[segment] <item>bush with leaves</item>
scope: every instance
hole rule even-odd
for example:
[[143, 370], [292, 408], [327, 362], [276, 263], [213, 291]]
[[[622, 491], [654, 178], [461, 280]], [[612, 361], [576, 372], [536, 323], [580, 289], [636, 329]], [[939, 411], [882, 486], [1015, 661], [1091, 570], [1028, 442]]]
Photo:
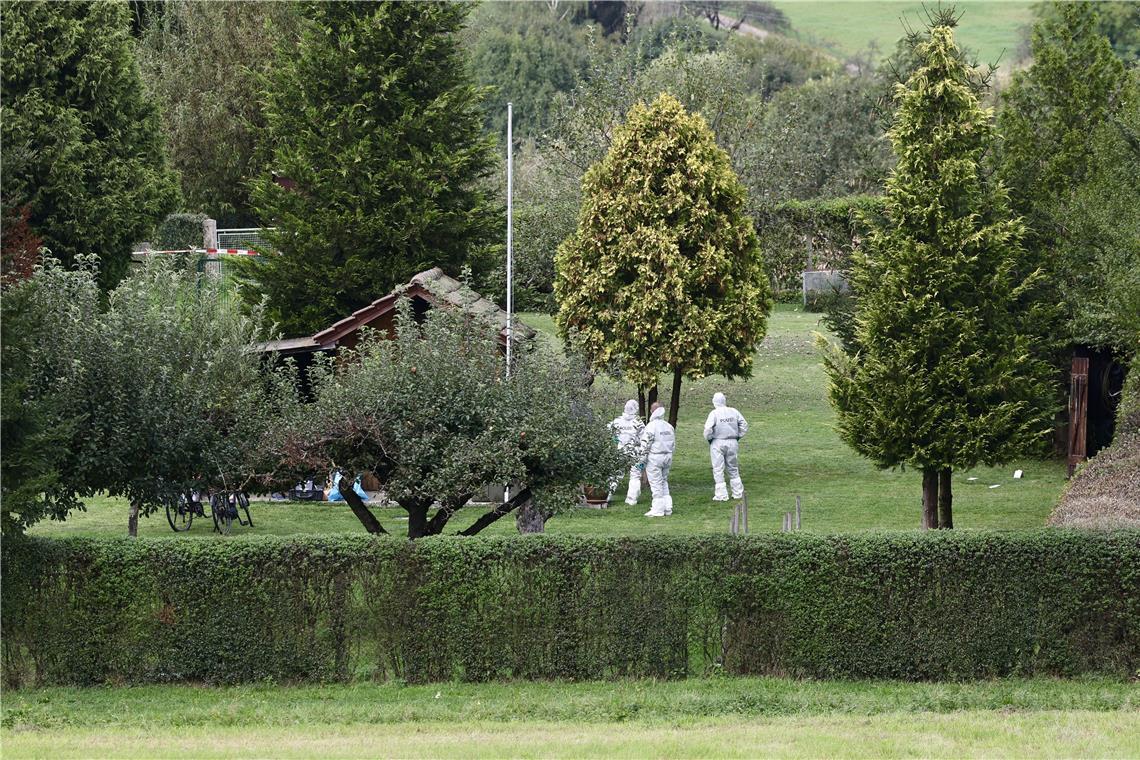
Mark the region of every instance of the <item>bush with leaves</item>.
[[842, 439], [884, 469], [909, 465], [922, 471], [923, 528], [952, 527], [951, 471], [1001, 463], [1044, 446], [1052, 430], [1054, 400], [1051, 370], [1033, 354], [1034, 343], [1028, 329], [1043, 273], [1022, 273], [1024, 224], [1009, 209], [1008, 193], [985, 170], [986, 154], [994, 138], [991, 112], [981, 108], [949, 26], [935, 26], [915, 51], [922, 63], [899, 92], [899, 110], [889, 136], [899, 161], [888, 181], [882, 219], [870, 222], [871, 232], [854, 258], [853, 277], [857, 294], [854, 356], [834, 349], [824, 355]]
[[80, 256], [93, 252], [101, 255], [101, 285], [111, 287], [128, 271], [132, 243], [146, 238], [155, 223], [178, 204], [177, 176], [169, 169], [164, 153], [159, 111], [142, 86], [129, 32], [127, 4], [96, 2], [19, 2], [3, 6], [4, 39], [1, 59], [4, 99], [2, 129], [5, 163], [0, 190], [5, 211], [27, 207], [29, 227], [58, 260], [73, 266]]
[[595, 370], [618, 368], [640, 388], [653, 390], [662, 371], [674, 374], [669, 420], [676, 424], [682, 375], [696, 379], [707, 375], [748, 376], [755, 347], [764, 336], [770, 305], [770, 286], [764, 273], [752, 221], [745, 213], [746, 193], [703, 117], [688, 113], [676, 98], [663, 94], [650, 106], [634, 105], [605, 158], [587, 172], [583, 182], [583, 201], [576, 233], [557, 251], [555, 292], [560, 306], [556, 321], [562, 335], [580, 349]]
[[756, 163], [761, 169], [744, 177], [757, 206], [771, 205], [792, 199], [803, 200], [878, 193], [894, 161], [889, 144], [882, 139], [875, 96], [876, 83], [870, 77], [841, 74], [783, 90], [768, 103], [756, 141]]
[[[134, 536], [139, 514], [148, 514], [177, 492], [192, 488], [241, 488], [252, 443], [264, 432], [270, 410], [264, 403], [257, 356], [248, 347], [258, 336], [257, 321], [226, 308], [211, 277], [180, 268], [170, 261], [155, 261], [124, 279], [103, 302], [96, 283], [97, 269], [92, 259], [81, 258], [79, 271], [69, 272], [49, 258], [32, 277], [4, 293], [4, 399], [5, 439], [4, 528], [23, 527], [43, 517], [62, 519], [85, 498], [100, 492], [126, 497], [130, 504], [128, 531]], [[8, 425], [11, 419], [30, 421], [17, 432]]]
[[[520, 483], [509, 502], [480, 517], [460, 534], [471, 535], [522, 505], [526, 514], [547, 516], [576, 502], [574, 494], [582, 482], [602, 482], [624, 465], [604, 421], [592, 416], [585, 374], [570, 361], [540, 347], [523, 354], [508, 381], [494, 328], [457, 312], [433, 309], [422, 324], [415, 323], [407, 300], [400, 303], [394, 339], [374, 335], [363, 341], [356, 352], [339, 358], [341, 368], [319, 364], [313, 376], [314, 403], [292, 405], [280, 430], [270, 435], [261, 448], [279, 481], [314, 472], [337, 470], [351, 478], [356, 473], [371, 472], [382, 485], [385, 497], [407, 511], [409, 538], [440, 534], [460, 509], [492, 483]], [[368, 532], [387, 532], [365, 504], [348, 489], [341, 492]]]

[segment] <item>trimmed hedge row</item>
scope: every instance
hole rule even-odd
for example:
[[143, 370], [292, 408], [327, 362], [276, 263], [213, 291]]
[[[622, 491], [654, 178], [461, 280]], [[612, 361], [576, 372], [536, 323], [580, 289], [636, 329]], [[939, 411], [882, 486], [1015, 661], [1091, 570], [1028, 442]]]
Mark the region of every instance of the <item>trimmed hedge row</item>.
[[1045, 530], [1013, 533], [961, 532], [624, 539], [534, 537], [406, 540], [360, 536], [211, 540], [11, 539], [3, 545], [3, 674], [7, 684], [298, 681], [402, 678], [408, 681], [560, 678], [679, 677], [715, 670], [736, 674], [771, 674], [832, 678], [962, 679], [1017, 674], [1133, 674], [1140, 666], [1140, 531], [1097, 533]]

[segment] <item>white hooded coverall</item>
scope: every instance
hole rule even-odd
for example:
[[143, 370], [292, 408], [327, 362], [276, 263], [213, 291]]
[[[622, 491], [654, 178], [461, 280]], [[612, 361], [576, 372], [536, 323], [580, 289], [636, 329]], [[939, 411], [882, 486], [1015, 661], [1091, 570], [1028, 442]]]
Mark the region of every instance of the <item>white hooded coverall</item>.
[[[634, 400], [630, 400], [625, 403], [623, 414], [612, 421], [611, 425], [618, 448], [637, 454], [639, 450], [640, 436], [645, 426], [638, 414], [638, 403]], [[625, 502], [630, 505], [636, 505], [640, 494], [641, 486], [641, 475], [644, 468], [639, 456], [637, 461], [630, 467], [628, 475], [629, 481]], [[620, 482], [619, 476], [610, 485], [610, 496], [611, 500]]]
[[736, 408], [726, 406], [726, 399], [723, 393], [717, 392], [713, 398], [714, 409], [708, 415], [704, 428], [704, 436], [710, 444], [710, 452], [714, 483], [714, 501], [727, 501], [729, 497], [725, 482], [725, 470], [727, 467], [732, 493], [732, 498], [737, 499], [743, 497], [744, 489], [739, 471], [738, 454], [738, 441], [748, 432], [748, 423]]
[[669, 491], [668, 476], [672, 461], [675, 444], [675, 429], [664, 419], [665, 413], [664, 407], [658, 407], [652, 414], [649, 422], [641, 433], [641, 444], [646, 457], [645, 464], [652, 495], [651, 509], [645, 516], [659, 517], [672, 514], [672, 501]]

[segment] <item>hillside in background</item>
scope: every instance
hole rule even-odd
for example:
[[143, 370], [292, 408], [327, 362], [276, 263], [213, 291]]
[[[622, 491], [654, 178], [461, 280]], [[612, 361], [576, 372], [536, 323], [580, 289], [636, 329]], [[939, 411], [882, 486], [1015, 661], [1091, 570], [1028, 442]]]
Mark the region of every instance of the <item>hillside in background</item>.
[[[897, 40], [904, 34], [903, 21], [911, 28], [923, 28], [926, 17], [922, 2], [776, 2], [772, 3], [784, 13], [794, 29], [793, 36], [819, 46], [840, 57], [845, 58], [868, 50], [872, 43], [878, 48], [877, 59], [893, 51]], [[1023, 36], [1023, 29], [1032, 22], [1032, 2], [989, 2], [976, 0], [952, 3], [961, 14], [957, 38], [960, 44], [975, 52], [982, 63], [999, 63], [1006, 69], [1014, 61]]]

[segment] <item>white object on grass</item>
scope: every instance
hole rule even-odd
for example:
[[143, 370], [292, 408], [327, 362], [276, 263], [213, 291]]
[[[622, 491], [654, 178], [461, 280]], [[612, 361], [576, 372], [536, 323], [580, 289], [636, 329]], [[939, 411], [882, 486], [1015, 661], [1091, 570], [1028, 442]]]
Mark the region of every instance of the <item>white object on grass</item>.
[[1013, 476], [1014, 479], [1021, 479], [1023, 474], [1022, 470], [1019, 469], [1014, 471]]
[[970, 482], [972, 482], [978, 480], [978, 478], [976, 477], [970, 477], [966, 479]]
[[1000, 484], [994, 484], [989, 486], [990, 489], [994, 489], [1000, 487]]

